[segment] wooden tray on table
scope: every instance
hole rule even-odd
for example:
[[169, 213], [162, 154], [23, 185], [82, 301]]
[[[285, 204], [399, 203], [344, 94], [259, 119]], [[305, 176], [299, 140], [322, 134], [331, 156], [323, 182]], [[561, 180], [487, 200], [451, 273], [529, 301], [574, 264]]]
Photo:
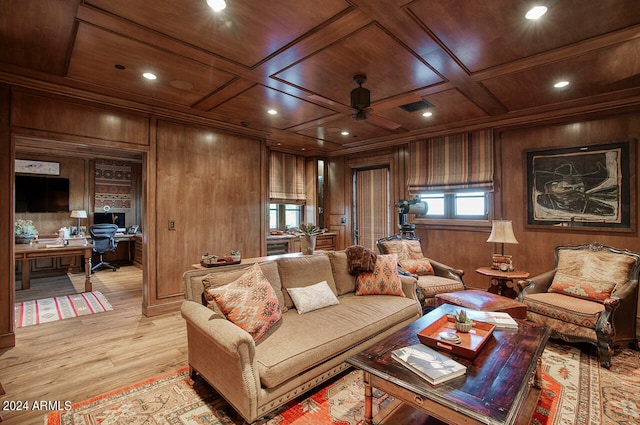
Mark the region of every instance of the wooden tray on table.
[[242, 260], [238, 260], [234, 261], [224, 261], [208, 264], [203, 263], [201, 260], [200, 265], [206, 268], [216, 267], [230, 265], [236, 264], [240, 264]]
[[[474, 358], [489, 338], [495, 329], [494, 325], [485, 322], [475, 321], [471, 331], [467, 333], [457, 331], [455, 327], [455, 318], [450, 315], [443, 315], [443, 316], [419, 332], [417, 335], [422, 344], [433, 347], [445, 352], [448, 352], [468, 358]], [[459, 335], [461, 339], [461, 344], [454, 344], [439, 337], [440, 333], [453, 333]]]

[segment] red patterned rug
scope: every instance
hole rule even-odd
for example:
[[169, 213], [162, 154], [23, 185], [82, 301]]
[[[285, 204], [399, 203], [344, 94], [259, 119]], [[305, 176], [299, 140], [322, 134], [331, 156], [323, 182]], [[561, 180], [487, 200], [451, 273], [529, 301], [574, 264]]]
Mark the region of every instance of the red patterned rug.
[[19, 328], [49, 322], [71, 318], [113, 310], [113, 308], [104, 295], [98, 291], [94, 291], [43, 299], [20, 302], [14, 304], [14, 316], [15, 326]]
[[[640, 423], [640, 353], [627, 349], [615, 354], [611, 370], [600, 368], [596, 357], [582, 352], [576, 348], [551, 342], [547, 346], [542, 358], [544, 383], [542, 394], [532, 420], [531, 425], [546, 425], [621, 424]], [[45, 420], [45, 425], [151, 424], [210, 425], [237, 425], [243, 422], [216, 393], [199, 377], [195, 382], [189, 378], [187, 367], [175, 372], [108, 393], [73, 405], [71, 410], [50, 413]], [[314, 425], [321, 424], [362, 425], [364, 390], [360, 371], [352, 371], [319, 390], [311, 396], [288, 404], [267, 421], [266, 425]], [[379, 391], [374, 391], [374, 412], [391, 402], [392, 398]]]

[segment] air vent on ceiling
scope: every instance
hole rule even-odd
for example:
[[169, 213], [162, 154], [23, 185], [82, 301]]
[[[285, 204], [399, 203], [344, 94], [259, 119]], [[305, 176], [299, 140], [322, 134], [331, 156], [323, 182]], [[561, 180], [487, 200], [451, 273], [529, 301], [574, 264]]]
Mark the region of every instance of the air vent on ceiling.
[[434, 107], [432, 104], [424, 100], [421, 100], [407, 104], [398, 106], [402, 109], [410, 113]]

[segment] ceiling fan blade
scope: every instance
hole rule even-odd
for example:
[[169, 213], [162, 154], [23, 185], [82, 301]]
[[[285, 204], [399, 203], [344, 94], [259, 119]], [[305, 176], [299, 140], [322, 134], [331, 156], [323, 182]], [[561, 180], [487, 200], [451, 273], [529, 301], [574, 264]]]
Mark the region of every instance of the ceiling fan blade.
[[394, 131], [400, 128], [402, 125], [386, 118], [370, 113], [368, 116], [367, 121], [371, 124], [383, 128]]

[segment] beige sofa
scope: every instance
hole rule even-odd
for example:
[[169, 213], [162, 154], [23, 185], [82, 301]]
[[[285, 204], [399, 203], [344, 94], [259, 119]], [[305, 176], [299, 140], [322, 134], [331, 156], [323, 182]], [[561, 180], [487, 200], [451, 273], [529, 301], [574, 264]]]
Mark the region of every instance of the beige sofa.
[[[348, 273], [347, 257], [344, 250], [307, 256], [278, 258], [274, 261], [259, 262], [260, 268], [275, 291], [283, 310], [282, 317], [257, 343], [249, 333], [204, 305], [203, 278], [217, 287], [233, 281], [243, 274], [249, 262], [245, 260], [242, 265], [190, 270], [184, 273], [185, 300], [181, 308], [187, 327], [189, 365], [192, 373], [198, 373], [222, 395], [247, 423], [253, 423], [274, 410], [349, 367], [344, 360], [422, 316], [416, 295], [416, 279], [400, 275], [402, 296], [382, 295], [356, 295], [356, 278]], [[296, 309], [286, 288], [309, 286], [325, 280], [336, 295], [339, 303], [301, 314]]]

